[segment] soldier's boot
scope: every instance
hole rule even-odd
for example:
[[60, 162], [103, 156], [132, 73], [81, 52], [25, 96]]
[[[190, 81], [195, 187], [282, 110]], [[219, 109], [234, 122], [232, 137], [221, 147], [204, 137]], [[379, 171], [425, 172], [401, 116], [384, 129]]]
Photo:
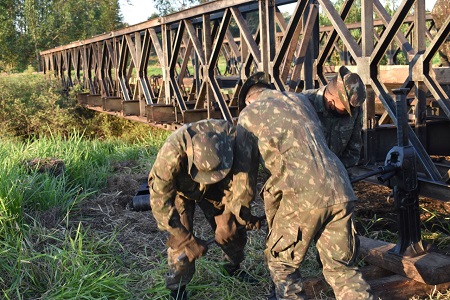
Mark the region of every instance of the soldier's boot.
[[275, 288], [275, 285], [273, 281], [271, 279], [270, 289], [269, 294], [267, 296], [267, 300], [277, 300]]
[[234, 265], [230, 263], [226, 263], [223, 267], [230, 277], [231, 276], [235, 277], [242, 282], [244, 282], [252, 284], [257, 284], [258, 280], [244, 270], [240, 269], [240, 265]]
[[175, 290], [171, 290], [169, 299], [172, 300], [188, 300], [187, 293], [185, 289], [186, 289], [186, 286], [180, 286], [179, 289]]

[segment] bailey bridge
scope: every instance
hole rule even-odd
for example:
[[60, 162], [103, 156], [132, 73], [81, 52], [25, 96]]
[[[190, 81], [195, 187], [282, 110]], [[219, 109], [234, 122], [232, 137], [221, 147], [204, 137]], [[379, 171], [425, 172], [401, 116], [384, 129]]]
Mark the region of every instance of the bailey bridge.
[[[450, 18], [437, 19], [425, 11], [425, 0], [404, 0], [392, 17], [378, 0], [361, 0], [361, 23], [346, 23], [346, 18], [356, 2], [352, 0], [346, 1], [338, 12], [329, 0], [308, 1], [276, 0], [224, 0], [209, 2], [186, 10], [41, 52], [43, 71], [59, 79], [66, 89], [78, 83], [87, 91], [78, 95], [79, 102], [92, 109], [134, 120], [173, 129], [182, 124], [208, 118], [223, 118], [231, 121], [239, 115], [239, 109], [236, 96], [247, 77], [257, 71], [267, 72], [276, 88], [280, 90], [300, 91], [324, 85], [339, 65], [344, 65], [360, 75], [367, 88], [368, 96], [364, 106], [364, 149], [361, 160], [369, 167], [384, 160], [389, 149], [396, 144], [396, 112], [392, 88], [405, 87], [409, 92], [407, 98], [409, 122], [408, 137], [416, 152], [419, 162], [418, 171], [422, 194], [446, 201], [450, 199], [448, 186], [449, 174], [447, 161], [443, 157], [450, 155], [450, 104], [447, 90], [450, 83], [450, 68], [432, 66], [433, 57], [446, 55]], [[331, 25], [319, 24], [319, 11], [326, 15]], [[443, 0], [439, 12], [448, 17], [447, 0]], [[288, 20], [281, 13], [288, 8]]]

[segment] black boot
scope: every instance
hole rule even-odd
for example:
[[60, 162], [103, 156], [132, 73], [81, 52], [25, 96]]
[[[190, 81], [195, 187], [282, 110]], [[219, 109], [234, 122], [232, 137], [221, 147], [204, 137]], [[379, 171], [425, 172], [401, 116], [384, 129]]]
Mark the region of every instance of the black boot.
[[275, 286], [273, 282], [274, 281], [271, 281], [270, 290], [269, 294], [267, 296], [267, 300], [277, 300], [275, 288]]
[[229, 263], [225, 263], [223, 267], [230, 277], [231, 276], [235, 277], [242, 282], [253, 284], [257, 284], [258, 280], [244, 270], [240, 269], [240, 265], [233, 265]]
[[186, 300], [188, 299], [186, 290], [186, 286], [180, 286], [178, 290], [171, 290], [169, 299], [172, 300]]

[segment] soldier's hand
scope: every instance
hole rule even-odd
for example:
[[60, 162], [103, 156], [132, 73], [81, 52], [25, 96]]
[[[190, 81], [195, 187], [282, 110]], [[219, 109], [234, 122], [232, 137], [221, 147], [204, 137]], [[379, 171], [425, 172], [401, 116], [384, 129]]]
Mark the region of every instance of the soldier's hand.
[[215, 216], [216, 228], [215, 234], [215, 238], [217, 243], [222, 245], [229, 242], [233, 241], [235, 239], [237, 232], [237, 223], [236, 219], [234, 215], [230, 213], [225, 213], [220, 215]]
[[199, 258], [206, 254], [208, 247], [207, 243], [203, 240], [192, 236], [192, 237], [186, 245], [184, 250], [188, 258], [189, 262], [192, 262], [198, 258]]
[[246, 227], [247, 230], [257, 230], [261, 228], [261, 226], [262, 218], [261, 218], [251, 215], [250, 220], [251, 221], [247, 222]]
[[168, 246], [175, 250], [183, 250], [187, 257], [190, 262], [192, 262], [196, 259], [204, 255], [208, 251], [208, 246], [206, 242], [200, 239], [195, 237], [190, 233], [182, 233], [175, 236], [171, 235], [168, 240], [167, 245]]

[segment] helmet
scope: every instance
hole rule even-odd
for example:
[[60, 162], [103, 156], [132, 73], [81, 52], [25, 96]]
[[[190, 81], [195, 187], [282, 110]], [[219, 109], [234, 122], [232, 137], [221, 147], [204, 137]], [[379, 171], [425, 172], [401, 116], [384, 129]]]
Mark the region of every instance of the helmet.
[[264, 72], [258, 72], [247, 78], [247, 79], [241, 88], [238, 97], [238, 101], [239, 109], [241, 109], [245, 107], [245, 100], [248, 92], [251, 87], [257, 84], [259, 84], [268, 87], [266, 88], [271, 88], [268, 75]]
[[233, 163], [234, 149], [236, 132], [234, 126], [226, 120], [210, 119], [189, 124], [185, 133], [186, 142], [187, 146], [186, 151], [188, 159], [188, 171], [192, 179], [197, 182], [207, 184], [212, 184], [224, 179], [231, 169]]
[[365, 101], [366, 97], [366, 93], [365, 86], [358, 74], [350, 72], [345, 66], [341, 66], [336, 77], [331, 80], [327, 86], [327, 88], [331, 94], [335, 95], [339, 95], [339, 99], [343, 104], [347, 112], [351, 115], [351, 106], [356, 107], [360, 106]]

